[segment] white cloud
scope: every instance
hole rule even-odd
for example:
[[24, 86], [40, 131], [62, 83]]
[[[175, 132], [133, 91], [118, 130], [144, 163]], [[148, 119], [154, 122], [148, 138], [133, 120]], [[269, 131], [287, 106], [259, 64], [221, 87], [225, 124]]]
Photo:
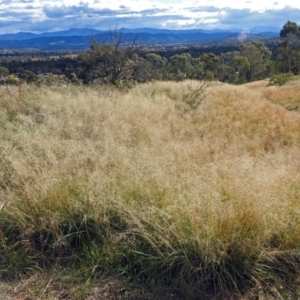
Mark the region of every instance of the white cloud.
[[300, 13], [300, 0], [289, 0], [288, 7], [285, 0], [245, 0], [235, 1], [213, 0], [193, 0], [189, 1], [171, 0], [148, 0], [144, 1], [134, 0], [114, 0], [109, 2], [102, 0], [0, 0], [0, 33], [24, 31], [52, 31], [66, 29], [73, 27], [93, 27], [99, 29], [107, 29], [112, 26], [135, 28], [140, 27], [191, 28], [207, 29], [205, 28], [236, 28], [247, 29], [259, 25], [281, 27], [287, 20], [298, 21]]

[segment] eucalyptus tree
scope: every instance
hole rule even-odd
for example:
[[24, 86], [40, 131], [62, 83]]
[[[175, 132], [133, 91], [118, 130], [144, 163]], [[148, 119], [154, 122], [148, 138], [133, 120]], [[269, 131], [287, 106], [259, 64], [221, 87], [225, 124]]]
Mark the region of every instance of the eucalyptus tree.
[[281, 41], [278, 47], [277, 55], [277, 59], [278, 69], [282, 72], [293, 72], [294, 74], [298, 74], [300, 70], [300, 27], [294, 22], [289, 21], [285, 23], [280, 33], [280, 37]]
[[245, 83], [247, 80], [247, 73], [250, 69], [251, 66], [249, 61], [247, 57], [238, 55], [234, 57], [232, 61], [232, 67], [234, 68], [235, 72], [235, 83], [242, 84], [240, 83]]
[[143, 72], [148, 74], [149, 78], [150, 79], [163, 80], [166, 76], [166, 72], [165, 68], [167, 63], [167, 59], [163, 57], [162, 58], [159, 54], [153, 53], [147, 53], [145, 58], [146, 62], [145, 67], [143, 67]]
[[250, 67], [247, 73], [247, 81], [251, 81], [258, 80], [262, 79], [266, 77], [266, 70], [267, 72], [266, 63], [264, 59], [266, 56], [267, 58], [266, 51], [262, 46], [266, 47], [260, 43], [255, 42], [251, 42], [242, 45], [241, 56], [247, 58], [250, 64]]
[[167, 70], [169, 74], [170, 78], [168, 79], [182, 80], [190, 77], [192, 70], [192, 66], [191, 62], [192, 58], [190, 54], [186, 53], [182, 53], [184, 54], [177, 54], [169, 58], [167, 66]]
[[221, 69], [221, 62], [220, 57], [212, 53], [204, 53], [200, 56], [200, 60], [203, 64], [203, 68], [205, 79], [209, 80], [213, 80], [214, 79], [219, 78], [219, 73]]

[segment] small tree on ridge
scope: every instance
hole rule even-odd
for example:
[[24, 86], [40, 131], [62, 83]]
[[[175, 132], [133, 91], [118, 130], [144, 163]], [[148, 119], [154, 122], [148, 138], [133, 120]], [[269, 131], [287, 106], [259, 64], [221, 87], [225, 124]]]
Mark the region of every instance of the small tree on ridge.
[[90, 51], [80, 55], [81, 68], [79, 76], [83, 81], [85, 83], [90, 83], [98, 80], [101, 82], [111, 84], [117, 84], [119, 80], [131, 79], [134, 70], [136, 70], [139, 66], [137, 58], [138, 47], [136, 37], [132, 42], [127, 42], [123, 34], [115, 30], [110, 36], [108, 41], [104, 41], [100, 43], [94, 40], [90, 43]]

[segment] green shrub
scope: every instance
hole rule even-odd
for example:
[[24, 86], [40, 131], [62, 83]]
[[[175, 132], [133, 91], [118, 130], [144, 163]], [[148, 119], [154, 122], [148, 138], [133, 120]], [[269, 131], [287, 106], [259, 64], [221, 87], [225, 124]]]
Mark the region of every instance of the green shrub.
[[11, 74], [7, 76], [6, 81], [7, 84], [16, 85], [18, 84], [18, 78], [13, 74]]
[[282, 73], [272, 76], [269, 83], [269, 86], [274, 85], [282, 86], [283, 85], [290, 81], [294, 78], [294, 76], [293, 74], [289, 72], [290, 73]]

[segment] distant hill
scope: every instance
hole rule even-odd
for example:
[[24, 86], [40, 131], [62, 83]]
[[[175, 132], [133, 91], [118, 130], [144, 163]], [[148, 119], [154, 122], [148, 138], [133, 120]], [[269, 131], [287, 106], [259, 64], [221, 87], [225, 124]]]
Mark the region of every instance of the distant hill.
[[27, 32], [18, 32], [20, 33], [12, 34], [6, 34], [0, 35], [0, 39], [1, 41], [18, 40], [30, 39], [39, 36], [33, 33]]
[[101, 34], [99, 33], [103, 32], [95, 29], [87, 28], [71, 28], [71, 29], [64, 31], [52, 32], [48, 32], [40, 34], [40, 37], [61, 37], [78, 36], [93, 36], [97, 34]]
[[[101, 42], [110, 40], [111, 35], [111, 31], [101, 31], [89, 28], [72, 28], [65, 31], [51, 32], [47, 32], [40, 34], [36, 34], [28, 32], [21, 32], [14, 34], [8, 34], [0, 35], [0, 48], [17, 49], [55, 50], [79, 50], [88, 49], [91, 39]], [[137, 36], [139, 43], [146, 45], [184, 44], [193, 43], [232, 41], [238, 40], [241, 31], [227, 30], [203, 30], [199, 29], [185, 30], [175, 30], [148, 28], [144, 28], [130, 29], [122, 28], [117, 31], [123, 33], [126, 40], [132, 40]], [[252, 29], [253, 32], [246, 33], [246, 40], [261, 39], [274, 37], [278, 37], [278, 32], [272, 31], [272, 28], [264, 28], [256, 27]], [[264, 31], [259, 32], [259, 28]]]

